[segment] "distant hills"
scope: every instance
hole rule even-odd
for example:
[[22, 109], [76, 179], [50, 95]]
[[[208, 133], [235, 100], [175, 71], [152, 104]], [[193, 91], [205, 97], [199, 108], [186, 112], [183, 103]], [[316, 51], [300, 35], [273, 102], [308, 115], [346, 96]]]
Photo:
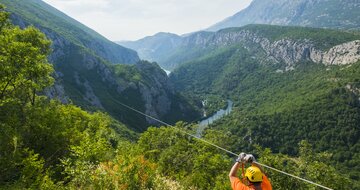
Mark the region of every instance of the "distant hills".
[[[239, 27], [251, 24], [266, 24], [273, 25], [296, 26], [302, 26], [320, 28], [343, 29], [358, 30], [360, 27], [360, 2], [351, 0], [298, 0], [294, 1], [286, 0], [273, 1], [269, 0], [254, 0], [249, 7], [226, 19], [206, 29], [206, 31], [215, 31], [226, 28], [233, 27]], [[143, 59], [147, 59], [158, 62], [161, 67], [171, 70], [177, 67], [178, 63], [186, 61], [183, 56], [179, 57], [176, 55], [186, 54], [184, 47], [197, 36], [205, 36], [210, 34], [206, 32], [202, 31], [180, 37], [173, 34], [150, 36], [140, 40], [131, 42], [119, 43], [126, 47], [131, 48], [139, 52], [139, 56]], [[198, 57], [198, 50], [192, 50], [189, 58], [193, 58]]]
[[249, 7], [222, 21], [208, 28], [209, 31], [216, 31], [224, 28], [233, 27], [238, 27], [250, 24], [260, 24], [283, 25], [329, 28], [350, 29], [360, 29], [360, 2], [352, 0], [278, 0], [274, 1], [270, 0], [253, 0]]
[[[248, 25], [243, 27], [237, 28], [236, 27], [224, 29], [217, 32], [202, 31], [194, 33], [185, 37], [176, 37], [176, 44], [168, 46], [167, 42], [172, 39], [174, 35], [167, 36], [168, 40], [161, 43], [154, 43], [159, 38], [153, 37], [149, 37], [145, 38], [140, 41], [123, 43], [124, 46], [128, 45], [137, 50], [141, 50], [146, 49], [146, 56], [158, 62], [161, 67], [169, 70], [173, 70], [186, 62], [198, 59], [213, 52], [217, 51], [221, 48], [236, 44], [237, 43], [247, 41], [253, 43], [258, 43], [257, 46], [261, 44], [262, 37], [263, 38], [267, 39], [268, 46], [275, 41], [283, 39], [289, 39], [300, 40], [299, 46], [306, 44], [308, 49], [303, 50], [302, 55], [296, 55], [295, 49], [290, 51], [295, 54], [285, 59], [293, 59], [294, 56], [308, 56], [309, 60], [311, 48], [316, 49], [319, 51], [327, 50], [337, 45], [354, 40], [359, 39], [358, 32], [348, 32], [332, 29], [324, 29], [297, 27], [293, 26], [292, 27], [263, 25]], [[272, 52], [281, 51], [282, 45], [290, 45], [288, 44], [272, 44], [278, 46], [277, 49], [267, 50], [268, 55]], [[152, 49], [152, 47], [158, 47], [160, 46], [167, 46], [168, 48], [163, 50], [156, 48]], [[141, 44], [142, 44], [147, 48], [142, 48]], [[158, 44], [155, 46], [152, 44]]]
[[179, 36], [175, 34], [169, 33], [159, 32], [161, 33], [158, 33], [153, 36], [149, 36], [144, 38], [137, 41], [124, 41], [116, 42], [119, 44], [132, 49], [136, 50], [141, 58], [146, 60], [153, 61], [158, 61], [159, 58], [165, 56], [162, 54], [168, 54], [181, 43], [182, 37]]
[[108, 40], [94, 31], [40, 0], [1, 0], [0, 3], [4, 4], [9, 12], [11, 12], [11, 19], [14, 24], [23, 27], [32, 25], [38, 28], [48, 36], [53, 42], [52, 47], [53, 51], [49, 58], [50, 62], [54, 64], [56, 82], [54, 86], [45, 92], [50, 97], [59, 99], [66, 103], [71, 102], [89, 110], [102, 110], [107, 112], [115, 118], [127, 124], [132, 128], [138, 131], [145, 130], [148, 124], [156, 124], [156, 122], [129, 110], [120, 104], [125, 103], [154, 117], [163, 119], [169, 122], [174, 122], [181, 118], [194, 120], [192, 119], [198, 116], [191, 107], [184, 99], [177, 95], [169, 81], [165, 72], [155, 64], [147, 62], [139, 62], [140, 59], [135, 51], [121, 46]]

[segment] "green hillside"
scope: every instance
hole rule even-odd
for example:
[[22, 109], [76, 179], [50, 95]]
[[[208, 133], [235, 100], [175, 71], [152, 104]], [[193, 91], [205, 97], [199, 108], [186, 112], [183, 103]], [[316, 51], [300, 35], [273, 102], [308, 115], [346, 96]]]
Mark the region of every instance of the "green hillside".
[[[332, 154], [332, 163], [342, 170], [350, 174], [353, 180], [360, 181], [359, 167], [360, 105], [360, 62], [343, 66], [327, 66], [309, 61], [302, 61], [295, 64], [293, 70], [286, 71], [284, 63], [275, 63], [270, 61], [264, 62], [265, 53], [254, 46], [241, 42], [237, 45], [227, 46], [214, 50], [198, 59], [186, 62], [172, 73], [170, 77], [179, 91], [187, 95], [191, 94], [199, 100], [203, 100], [216, 95], [218, 100], [232, 99], [235, 104], [235, 110], [231, 115], [212, 125], [211, 128], [221, 130], [225, 133], [229, 132], [239, 138], [233, 148], [239, 151], [244, 150], [251, 151], [252, 147], [247, 144], [258, 144], [263, 147], [268, 147], [277, 152], [290, 155], [296, 155], [300, 152], [296, 145], [303, 140], [310, 142], [318, 152], [326, 151]], [[329, 30], [329, 31], [315, 29], [284, 27], [260, 26], [255, 25], [244, 27], [256, 32], [259, 36], [263, 36], [273, 40], [285, 38], [302, 39], [310, 39], [321, 48], [325, 49], [335, 44], [342, 43], [348, 40], [360, 39], [357, 34]], [[218, 32], [228, 33], [241, 30], [237, 28], [223, 30]], [[322, 43], [326, 40], [329, 45]]]
[[[155, 64], [144, 62], [140, 62], [136, 52], [116, 44], [106, 39], [91, 29], [71, 18], [40, 0], [21, 1], [5, 0], [0, 2], [5, 4], [7, 10], [11, 13], [10, 17], [12, 22], [22, 28], [31, 25], [35, 26], [45, 33], [48, 38], [52, 40], [52, 52], [49, 56], [49, 60], [53, 64], [56, 71], [54, 75], [56, 82], [47, 95], [52, 98], [60, 99], [62, 102], [73, 103], [87, 110], [92, 111], [101, 110], [109, 113], [112, 117], [117, 119], [128, 125], [133, 129], [139, 131], [143, 131], [151, 124], [156, 124], [154, 121], [148, 120], [144, 117], [127, 109], [122, 103], [127, 104], [137, 109], [172, 123], [180, 119], [189, 120], [194, 120], [198, 115], [192, 106], [188, 104], [186, 100], [173, 91], [165, 72]], [[126, 75], [118, 75], [117, 71], [120, 67]], [[140, 80], [140, 78], [148, 78], [152, 76], [152, 80]], [[165, 105], [160, 99], [167, 102]]]

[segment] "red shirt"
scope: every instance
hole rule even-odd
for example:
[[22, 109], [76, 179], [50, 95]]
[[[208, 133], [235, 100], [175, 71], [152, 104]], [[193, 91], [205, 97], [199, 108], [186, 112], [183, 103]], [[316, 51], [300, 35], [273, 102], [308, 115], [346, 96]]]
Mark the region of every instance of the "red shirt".
[[[247, 185], [243, 184], [239, 178], [236, 178], [231, 185], [233, 190], [254, 190], [254, 188], [246, 186]], [[272, 187], [270, 182], [266, 176], [264, 174], [263, 176], [263, 180], [261, 184], [261, 186], [262, 190], [272, 190]]]

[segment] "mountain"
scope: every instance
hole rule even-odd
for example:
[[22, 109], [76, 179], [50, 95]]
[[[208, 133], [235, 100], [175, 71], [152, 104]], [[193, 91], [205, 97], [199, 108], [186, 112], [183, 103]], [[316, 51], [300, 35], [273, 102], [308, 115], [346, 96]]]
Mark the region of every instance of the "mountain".
[[197, 51], [199, 56], [195, 58], [190, 58], [171, 73], [170, 78], [175, 85], [176, 89], [187, 95], [190, 94], [200, 100], [214, 99], [217, 95], [219, 101], [229, 99], [234, 102], [234, 109], [233, 113], [212, 125], [211, 129], [223, 130], [223, 134], [233, 134], [240, 139], [233, 145], [240, 151], [253, 151], [251, 144], [258, 144], [263, 147], [269, 147], [273, 151], [290, 155], [297, 155], [299, 150], [295, 148], [301, 140], [308, 140], [318, 152], [326, 151], [332, 154], [333, 163], [342, 171], [347, 171], [358, 184], [360, 176], [358, 165], [359, 161], [360, 107], [360, 33], [335, 30], [295, 27], [260, 25], [249, 25], [241, 28], [229, 28], [213, 33], [199, 33], [190, 37], [188, 41], [188, 55], [182, 53], [177, 56], [192, 57], [191, 47]]
[[[322, 28], [345, 29], [360, 29], [360, 3], [352, 0], [297, 0], [293, 1], [285, 0], [274, 1], [268, 0], [254, 0], [247, 8], [221, 22], [214, 25], [205, 31], [215, 31], [226, 28], [233, 27], [239, 27], [251, 24], [264, 24], [294, 26], [301, 26]], [[138, 51], [142, 59], [147, 59], [158, 62], [164, 68], [168, 70], [172, 70], [176, 68], [179, 62], [183, 62], [199, 56], [199, 50], [195, 49], [188, 51], [188, 44], [193, 41], [196, 36], [203, 36], [209, 34], [206, 32], [196, 32], [189, 35], [180, 37], [168, 35], [165, 41], [164, 34], [147, 37], [137, 41], [122, 43], [120, 44]], [[179, 55], [187, 53], [188, 57], [180, 56]]]
[[116, 42], [119, 44], [132, 49], [136, 50], [141, 58], [142, 59], [153, 61], [157, 62], [161, 67], [167, 70], [172, 70], [177, 67], [177, 64], [184, 61], [188, 59], [184, 59], [179, 55], [185, 52], [192, 52], [192, 56], [189, 59], [197, 57], [196, 51], [193, 48], [191, 51], [187, 51], [187, 47], [185, 47], [188, 42], [192, 36], [208, 32], [196, 32], [189, 34], [185, 36], [179, 36], [175, 34], [161, 32], [157, 34], [153, 36], [149, 36], [139, 40], [135, 41], [130, 41]]
[[[338, 56], [341, 52], [335, 53], [338, 45], [359, 39], [357, 34], [353, 32], [345, 32], [336, 30], [296, 27], [289, 27], [258, 25], [249, 25], [241, 28], [232, 28], [221, 30], [217, 32], [209, 32], [203, 31], [194, 33], [186, 37], [183, 37], [180, 43], [170, 51], [158, 58], [160, 66], [169, 70], [173, 70], [185, 63], [217, 51], [222, 48], [237, 44], [241, 42], [248, 43], [248, 47], [254, 45], [263, 49], [267, 53], [263, 56], [269, 56], [275, 59], [279, 58], [278, 62], [285, 62], [290, 63], [296, 60], [303, 59], [313, 60], [315, 62], [327, 62], [327, 64], [336, 64], [341, 61], [342, 55]], [[286, 52], [293, 52], [293, 55], [283, 56]], [[293, 40], [286, 40], [288, 38]], [[356, 48], [352, 51], [356, 51]]]
[[137, 41], [126, 41], [116, 42], [119, 44], [124, 46], [135, 50], [138, 52], [141, 59], [152, 61], [158, 61], [159, 59], [160, 58], [169, 53], [175, 48], [178, 46], [181, 41], [181, 37], [175, 34], [161, 32], [156, 34], [155, 35], [146, 37]]
[[154, 117], [159, 118], [171, 123], [181, 119], [190, 120], [197, 116], [190, 105], [173, 90], [165, 72], [155, 64], [147, 62], [140, 62], [136, 52], [123, 47], [108, 40], [87, 27], [64, 14], [40, 0], [31, 0], [27, 1], [15, 0], [0, 0], [11, 14], [11, 19], [13, 23], [22, 27], [32, 25], [40, 29], [47, 37], [53, 41], [52, 47], [53, 51], [49, 58], [50, 62], [54, 63], [56, 82], [54, 86], [46, 91], [47, 96], [60, 99], [63, 103], [71, 102], [89, 110], [102, 110], [109, 113], [115, 118], [127, 124], [132, 128], [138, 131], [145, 130], [148, 124], [156, 124], [157, 122], [148, 119], [130, 110], [122, 105], [122, 102]]
[[360, 2], [352, 0], [294, 0], [279, 0], [275, 1], [269, 0], [254, 0], [247, 8], [224, 20], [208, 28], [209, 31], [215, 31], [230, 27], [238, 27], [250, 24], [260, 24], [283, 25], [291, 25], [313, 27], [348, 29], [360, 29]]
[[[240, 71], [236, 66], [236, 62], [251, 63], [263, 65], [270, 65], [275, 69], [277, 73], [284, 73], [295, 70], [302, 63], [310, 63], [328, 66], [337, 65], [349, 65], [357, 63], [360, 59], [360, 32], [349, 32], [337, 30], [322, 29], [299, 27], [278, 26], [264, 25], [249, 25], [239, 28], [230, 28], [221, 30], [217, 32], [200, 32], [191, 36], [182, 44], [185, 51], [180, 54], [173, 55], [186, 61], [180, 63], [177, 69], [174, 70], [170, 77], [176, 85], [175, 86], [182, 91], [195, 91], [198, 89], [211, 89], [211, 86], [220, 83], [219, 81], [232, 79], [225, 76], [220, 75], [233, 73], [234, 77], [239, 77], [233, 72]], [[224, 88], [229, 85], [235, 85], [237, 84], [229, 81], [226, 85], [219, 85], [218, 88]], [[192, 58], [194, 51], [197, 51], [198, 57]], [[225, 92], [234, 90], [231, 88], [223, 91]]]

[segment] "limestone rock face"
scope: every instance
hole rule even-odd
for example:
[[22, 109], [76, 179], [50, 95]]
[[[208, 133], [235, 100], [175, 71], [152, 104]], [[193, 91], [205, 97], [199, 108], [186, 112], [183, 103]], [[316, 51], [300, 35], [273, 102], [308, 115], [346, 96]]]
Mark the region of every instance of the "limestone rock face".
[[296, 41], [284, 39], [270, 43], [268, 39], [264, 39], [261, 43], [262, 48], [266, 51], [267, 55], [274, 57], [276, 60], [285, 62], [288, 65], [293, 65], [301, 61], [311, 61], [315, 63], [320, 63], [326, 65], [342, 65], [356, 63], [360, 58], [360, 40], [357, 40], [341, 44], [333, 47], [327, 51], [320, 50], [315, 48], [313, 44], [309, 40], [301, 41]]
[[[49, 87], [44, 90], [44, 94], [48, 97], [52, 99], [56, 99], [65, 104], [69, 103], [69, 99], [66, 94], [65, 91], [64, 87], [59, 80], [55, 80], [55, 82], [53, 86]], [[62, 76], [62, 73], [58, 72], [55, 72], [54, 77], [56, 79]]]
[[320, 62], [326, 65], [342, 65], [354, 63], [360, 60], [360, 40], [357, 40], [353, 41], [338, 45], [333, 47], [329, 50], [325, 52], [316, 51], [316, 50], [312, 51], [310, 56], [313, 61], [318, 63]]
[[223, 47], [240, 44], [249, 50], [252, 50], [259, 47], [264, 51], [268, 60], [284, 63], [289, 66], [292, 66], [301, 61], [313, 61], [311, 62], [327, 65], [342, 65], [356, 63], [360, 58], [360, 40], [356, 40], [348, 42], [332, 47], [328, 50], [324, 50], [317, 48], [311, 40], [307, 39], [300, 39], [296, 40], [287, 38], [280, 39], [272, 42], [271, 40], [248, 30], [240, 30], [235, 32], [221, 31], [215, 33], [205, 32], [200, 32], [189, 37], [183, 41], [182, 46], [184, 47], [213, 48], [213, 49]]
[[[175, 94], [174, 89], [170, 83], [166, 73], [158, 66], [151, 63], [144, 62], [140, 62], [135, 65], [144, 75], [148, 77], [147, 83], [138, 83], [138, 87], [142, 95], [142, 98], [145, 104], [145, 113], [155, 118], [161, 118], [169, 112], [171, 108], [171, 104], [174, 103], [171, 97]], [[147, 122], [151, 124], [157, 124], [158, 122], [150, 118], [146, 118]]]
[[296, 41], [284, 39], [271, 43], [265, 39], [261, 44], [261, 45], [268, 55], [273, 57], [277, 60], [285, 62], [288, 65], [293, 65], [301, 61], [311, 61], [315, 63], [320, 63], [326, 65], [342, 65], [356, 63], [360, 58], [360, 40], [357, 40], [345, 43], [335, 46], [330, 49], [326, 51], [320, 50], [315, 48], [313, 44], [309, 40], [301, 41]]

